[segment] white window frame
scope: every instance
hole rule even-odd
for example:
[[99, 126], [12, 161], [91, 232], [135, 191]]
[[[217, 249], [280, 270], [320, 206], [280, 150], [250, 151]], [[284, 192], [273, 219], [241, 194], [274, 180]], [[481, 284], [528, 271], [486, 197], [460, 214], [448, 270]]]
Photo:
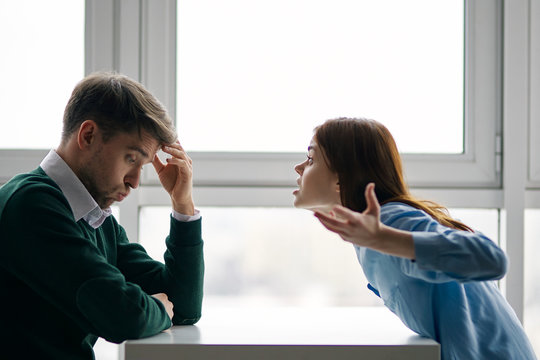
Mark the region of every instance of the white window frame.
[[[472, 207], [501, 208], [503, 204], [503, 193], [501, 189], [501, 150], [502, 16], [502, 6], [500, 1], [466, 1], [465, 6], [466, 47], [465, 72], [465, 126], [464, 153], [455, 155], [433, 154], [404, 154], [403, 159], [407, 180], [415, 194], [439, 201], [450, 207]], [[190, 155], [194, 161], [194, 192], [198, 205], [221, 206], [291, 206], [291, 192], [295, 185], [294, 165], [303, 159], [304, 153], [191, 152]], [[144, 171], [138, 205], [158, 205], [168, 202], [167, 195], [157, 188], [158, 180], [154, 172], [150, 169]], [[152, 24], [157, 27], [169, 27], [170, 37], [164, 37], [163, 52], [155, 52], [146, 56], [176, 58], [175, 41], [170, 40], [175, 37], [176, 25], [173, 18], [165, 22], [158, 19]], [[170, 81], [176, 77], [161, 72], [162, 80], [155, 78], [150, 90], [166, 95], [165, 102], [173, 105], [175, 93], [164, 90], [174, 88]], [[165, 0], [151, 3], [163, 9], [154, 13], [175, 13], [175, 0]], [[169, 74], [176, 75], [172, 65]], [[156, 37], [152, 42], [160, 42]], [[152, 71], [151, 67], [142, 71]], [[170, 114], [174, 114], [172, 105]]]
[[[407, 154], [403, 155], [408, 182], [412, 187], [423, 188], [500, 188], [500, 144], [501, 110], [501, 15], [500, 2], [486, 1], [475, 1], [466, 3], [466, 39], [465, 80], [466, 84], [465, 105], [465, 153], [456, 155], [423, 154]], [[192, 152], [191, 156], [197, 164], [197, 171], [194, 175], [194, 185], [199, 186], [223, 186], [290, 187], [295, 185], [291, 169], [304, 155], [297, 153], [286, 153]], [[157, 93], [167, 94], [165, 101], [173, 105], [172, 92], [166, 92], [174, 87], [170, 82], [175, 72], [170, 65], [170, 75], [162, 72], [163, 80], [156, 79], [150, 88]], [[170, 26], [168, 42], [161, 47], [170, 59], [175, 59], [174, 41], [170, 41], [175, 34], [175, 21], [165, 22], [156, 21], [155, 26]], [[150, 172], [145, 174], [144, 180], [146, 184], [157, 184], [157, 178]], [[158, 1], [166, 6], [171, 11], [174, 6], [171, 1]], [[155, 52], [147, 56], [162, 57], [164, 52]], [[151, 66], [144, 71], [154, 71]], [[164, 29], [158, 33], [167, 33]], [[160, 40], [155, 38], [152, 44]], [[171, 105], [171, 115], [174, 109]]]
[[540, 68], [540, 4], [537, 0], [530, 3], [530, 32], [529, 46], [530, 62], [529, 66], [530, 90], [527, 100], [529, 104], [530, 110], [528, 118], [529, 129], [528, 133], [529, 137], [529, 153], [527, 187], [531, 192], [527, 198], [527, 207], [540, 208], [540, 100]]
[[[486, 205], [501, 204], [499, 190], [501, 186], [500, 160], [501, 94], [501, 10], [500, 1], [466, 1], [466, 39], [465, 80], [466, 84], [464, 153], [455, 155], [431, 154], [403, 154], [407, 181], [413, 189], [489, 189], [495, 191]], [[110, 1], [86, 0], [86, 45], [85, 70], [86, 74], [99, 70], [116, 70], [144, 83], [164, 104], [175, 116], [176, 67], [176, 0], [116, 0]], [[195, 163], [194, 186], [199, 187], [290, 188], [295, 186], [292, 167], [305, 156], [299, 153], [242, 153], [192, 152], [191, 156]], [[6, 166], [0, 173], [0, 181], [5, 181], [15, 173], [32, 167], [44, 152], [39, 150], [1, 150], [0, 157]], [[158, 185], [157, 179], [151, 171], [144, 174], [143, 186]], [[253, 205], [258, 205], [255, 197]]]

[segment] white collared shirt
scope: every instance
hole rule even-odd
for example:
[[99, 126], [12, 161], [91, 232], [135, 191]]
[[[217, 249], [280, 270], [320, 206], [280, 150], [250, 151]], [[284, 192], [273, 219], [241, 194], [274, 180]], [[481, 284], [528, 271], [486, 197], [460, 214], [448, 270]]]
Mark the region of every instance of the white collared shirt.
[[[105, 219], [112, 214], [110, 207], [105, 209], [101, 209], [84, 185], [64, 160], [57, 154], [55, 150], [51, 150], [42, 161], [40, 166], [49, 177], [57, 184], [67, 200], [71, 208], [75, 221], [84, 220], [95, 229], [102, 225]], [[177, 213], [173, 208], [172, 215], [176, 220], [185, 222], [198, 220], [200, 217], [200, 213], [197, 209], [193, 216]]]

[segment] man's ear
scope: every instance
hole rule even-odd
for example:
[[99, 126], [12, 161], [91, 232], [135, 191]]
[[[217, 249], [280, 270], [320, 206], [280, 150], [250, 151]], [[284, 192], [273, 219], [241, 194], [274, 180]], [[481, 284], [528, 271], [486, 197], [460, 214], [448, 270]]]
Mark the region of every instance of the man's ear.
[[99, 130], [97, 124], [92, 120], [86, 120], [79, 126], [78, 136], [77, 141], [78, 139], [78, 145], [81, 150], [86, 149], [96, 142], [96, 139], [98, 135]]

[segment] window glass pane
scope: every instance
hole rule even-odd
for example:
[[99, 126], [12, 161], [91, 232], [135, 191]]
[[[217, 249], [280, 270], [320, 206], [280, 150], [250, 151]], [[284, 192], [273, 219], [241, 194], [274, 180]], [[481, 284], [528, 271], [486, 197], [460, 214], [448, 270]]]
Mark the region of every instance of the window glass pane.
[[499, 237], [499, 213], [498, 209], [486, 209], [464, 208], [451, 208], [449, 211], [451, 216], [467, 225], [477, 231], [481, 232], [495, 242], [500, 244]]
[[84, 76], [84, 0], [53, 0], [47, 1], [35, 0], [0, 1], [0, 40], [2, 56], [0, 56], [0, 105], [2, 112], [0, 139], [0, 148], [52, 148], [58, 145], [61, 134], [63, 111], [74, 85]]
[[464, 3], [458, 0], [383, 0], [329, 0], [325, 1], [291, 0], [258, 1], [242, 0], [180, 0], [178, 4], [178, 54], [177, 119], [180, 136], [186, 149], [201, 151], [304, 151], [315, 126], [327, 119], [343, 116], [373, 118], [385, 124], [394, 135], [400, 151], [408, 153], [463, 153], [464, 43]]
[[[203, 218], [203, 238], [205, 242], [206, 273], [205, 278], [205, 305], [241, 306], [260, 305], [307, 306], [311, 305], [332, 306], [359, 306], [382, 305], [379, 301], [366, 287], [367, 281], [357, 260], [352, 246], [323, 228], [310, 212], [292, 208], [202, 207], [201, 211]], [[158, 207], [141, 207], [140, 216], [140, 242], [154, 259], [162, 261], [165, 248], [164, 240], [169, 230], [170, 206]], [[451, 215], [496, 241], [498, 237], [498, 209], [450, 209]]]
[[540, 254], [540, 209], [527, 209], [525, 212], [525, 254], [524, 295], [525, 299], [524, 326], [528, 336], [537, 354], [540, 354], [540, 322], [538, 321], [540, 318], [540, 263], [538, 260], [538, 254]]
[[[205, 242], [205, 305], [226, 306], [357, 306], [381, 305], [379, 299], [367, 289], [367, 283], [352, 246], [323, 228], [310, 212], [291, 208], [255, 208], [205, 207], [200, 210], [203, 217], [203, 238]], [[170, 207], [143, 207], [140, 212], [140, 241], [153, 258], [162, 261], [165, 248], [164, 240], [169, 230]]]

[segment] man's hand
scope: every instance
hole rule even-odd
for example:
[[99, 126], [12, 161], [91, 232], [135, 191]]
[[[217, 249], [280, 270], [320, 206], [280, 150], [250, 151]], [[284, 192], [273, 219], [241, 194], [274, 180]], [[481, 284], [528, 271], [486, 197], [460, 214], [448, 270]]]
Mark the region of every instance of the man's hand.
[[159, 177], [161, 183], [165, 190], [170, 194], [174, 210], [185, 215], [194, 215], [195, 211], [192, 196], [192, 161], [179, 143], [162, 146], [162, 150], [166, 153], [172, 156], [163, 163], [156, 154], [153, 159], [152, 163]]
[[168, 296], [164, 293], [157, 293], [159, 294], [154, 294], [151, 296], [159, 300], [164, 306], [170, 319], [172, 320], [174, 314], [173, 311], [173, 303], [168, 300]]

